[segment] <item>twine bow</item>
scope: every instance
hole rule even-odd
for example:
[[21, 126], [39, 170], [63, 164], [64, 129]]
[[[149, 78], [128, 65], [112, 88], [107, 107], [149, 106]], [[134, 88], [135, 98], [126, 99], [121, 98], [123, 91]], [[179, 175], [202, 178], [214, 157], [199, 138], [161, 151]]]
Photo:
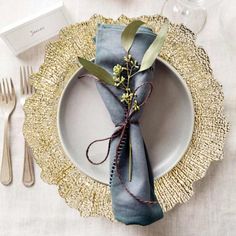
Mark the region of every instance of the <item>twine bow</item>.
[[[114, 168], [115, 169], [120, 182], [126, 191], [134, 198], [141, 203], [148, 204], [154, 204], [158, 203], [157, 201], [143, 200], [133, 194], [127, 187], [124, 181], [120, 172], [120, 162], [121, 152], [126, 142], [127, 136], [128, 131], [131, 124], [139, 124], [139, 120], [132, 120], [132, 118], [136, 111], [135, 110], [131, 108], [129, 109], [125, 106], [123, 106], [125, 116], [124, 121], [119, 124], [115, 125], [119, 128], [109, 137], [95, 140], [89, 144], [86, 150], [86, 156], [89, 162], [94, 165], [99, 165], [105, 162], [107, 159], [109, 155], [112, 140], [120, 136], [120, 137], [116, 150], [116, 152], [112, 168], [110, 175], [110, 185], [111, 185], [114, 172]], [[103, 160], [99, 161], [100, 162], [95, 162], [90, 159], [89, 152], [92, 145], [96, 143], [105, 141], [109, 139], [108, 145], [107, 152]], [[151, 94], [153, 89], [153, 86], [151, 82], [146, 82], [138, 86], [134, 91], [134, 95], [132, 99], [132, 103], [135, 95], [136, 96], [137, 96], [137, 92], [141, 87], [145, 86], [149, 86], [149, 90], [144, 100], [139, 106], [140, 108], [144, 105], [145, 105]], [[129, 140], [129, 146], [131, 149], [130, 151], [132, 155], [132, 148]], [[115, 96], [113, 93], [112, 94]]]

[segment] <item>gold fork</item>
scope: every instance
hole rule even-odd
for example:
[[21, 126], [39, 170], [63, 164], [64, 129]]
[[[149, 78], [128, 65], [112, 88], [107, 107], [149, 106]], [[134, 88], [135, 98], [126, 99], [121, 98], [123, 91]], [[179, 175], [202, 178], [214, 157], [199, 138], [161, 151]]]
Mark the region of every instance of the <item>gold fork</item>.
[[2, 162], [1, 167], [0, 180], [3, 185], [9, 185], [12, 181], [13, 177], [12, 172], [12, 167], [10, 150], [9, 139], [9, 123], [10, 117], [15, 108], [16, 104], [16, 96], [13, 84], [11, 77], [9, 81], [9, 79], [3, 79], [0, 83], [0, 109], [3, 115], [4, 121], [4, 128], [3, 147]]
[[[24, 141], [24, 150], [25, 148], [24, 155], [24, 159], [23, 178], [23, 184], [27, 187], [29, 187], [33, 185], [35, 181], [35, 176], [34, 171], [32, 154], [30, 149], [26, 141]], [[34, 93], [34, 89], [33, 88], [30, 84], [29, 79], [31, 73], [32, 75], [33, 71], [32, 67], [27, 66], [26, 68], [24, 67], [20, 67], [20, 83], [21, 97], [20, 101], [22, 106], [24, 106], [26, 98], [30, 96]]]

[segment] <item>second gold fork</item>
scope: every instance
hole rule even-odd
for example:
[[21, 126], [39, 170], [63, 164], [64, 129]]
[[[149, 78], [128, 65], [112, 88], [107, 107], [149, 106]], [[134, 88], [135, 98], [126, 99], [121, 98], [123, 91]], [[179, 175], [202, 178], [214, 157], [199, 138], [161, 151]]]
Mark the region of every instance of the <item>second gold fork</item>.
[[[26, 141], [24, 141], [24, 150], [25, 148], [24, 155], [24, 161], [23, 178], [23, 182], [26, 187], [29, 187], [33, 185], [35, 181], [35, 175], [34, 171], [32, 154], [30, 149]], [[33, 87], [30, 84], [29, 80], [30, 74], [34, 73], [33, 72], [32, 67], [27, 66], [27, 68], [23, 67], [24, 68], [20, 67], [20, 81], [21, 97], [20, 101], [22, 106], [24, 106], [26, 98], [32, 95], [34, 91]]]

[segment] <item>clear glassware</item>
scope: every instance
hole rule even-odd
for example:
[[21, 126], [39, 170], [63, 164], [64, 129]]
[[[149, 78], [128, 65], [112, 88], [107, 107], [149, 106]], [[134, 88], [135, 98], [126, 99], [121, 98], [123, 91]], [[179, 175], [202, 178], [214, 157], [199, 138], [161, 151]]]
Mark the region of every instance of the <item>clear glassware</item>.
[[198, 34], [204, 27], [206, 23], [207, 19], [207, 10], [206, 10], [208, 6], [215, 4], [219, 2], [219, 0], [166, 0], [164, 4], [162, 9], [161, 14], [167, 17], [173, 22], [180, 24], [181, 23], [188, 27], [190, 29], [196, 34]]
[[236, 50], [236, 29], [235, 25], [236, 21], [236, 4], [235, 0], [226, 0], [222, 3], [221, 7], [220, 16], [220, 26], [221, 32], [228, 46], [233, 49]]

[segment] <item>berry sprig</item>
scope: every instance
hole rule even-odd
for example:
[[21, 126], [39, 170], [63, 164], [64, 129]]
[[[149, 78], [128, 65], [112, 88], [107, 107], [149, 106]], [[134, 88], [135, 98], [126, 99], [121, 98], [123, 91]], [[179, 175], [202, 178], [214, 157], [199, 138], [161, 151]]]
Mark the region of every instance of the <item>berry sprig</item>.
[[121, 102], [126, 104], [128, 108], [128, 109], [132, 109], [135, 111], [141, 110], [138, 104], [137, 97], [133, 90], [131, 88], [131, 79], [138, 71], [140, 67], [140, 66], [136, 60], [129, 54], [126, 56], [124, 56], [124, 65], [122, 65], [118, 64], [113, 67], [113, 74], [114, 86], [124, 91], [120, 98]]

